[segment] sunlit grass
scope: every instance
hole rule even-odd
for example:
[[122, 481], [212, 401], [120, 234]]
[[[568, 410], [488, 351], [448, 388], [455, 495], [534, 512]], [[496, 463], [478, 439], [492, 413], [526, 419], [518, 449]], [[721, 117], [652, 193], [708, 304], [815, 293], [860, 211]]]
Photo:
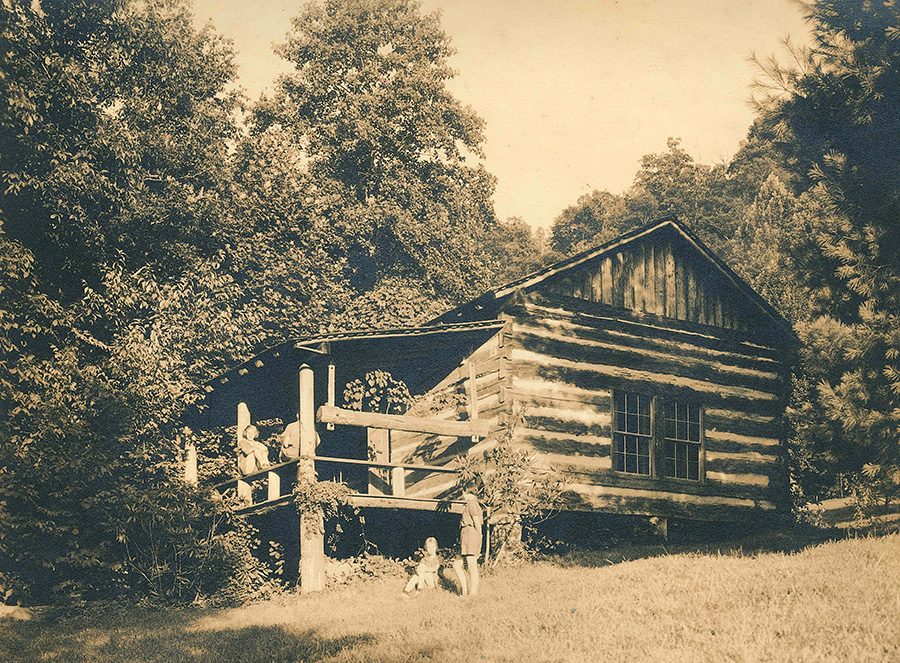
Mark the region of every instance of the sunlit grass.
[[0, 626], [0, 660], [113, 661], [482, 661], [900, 661], [900, 535], [896, 535], [823, 543], [797, 553], [682, 552], [671, 555], [656, 547], [657, 556], [610, 564], [598, 556], [568, 556], [564, 564], [549, 562], [503, 569], [486, 577], [480, 597], [464, 598], [436, 589], [409, 600], [401, 598], [402, 579], [376, 581], [312, 596], [287, 595], [261, 604], [230, 610], [131, 610], [112, 614], [97, 612], [51, 623], [41, 620]]

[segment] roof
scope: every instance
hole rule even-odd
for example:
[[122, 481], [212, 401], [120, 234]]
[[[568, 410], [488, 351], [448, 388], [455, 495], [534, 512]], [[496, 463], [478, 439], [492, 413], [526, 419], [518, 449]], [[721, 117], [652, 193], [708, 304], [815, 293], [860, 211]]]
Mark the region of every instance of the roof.
[[430, 324], [445, 324], [457, 321], [470, 321], [494, 315], [501, 305], [517, 291], [527, 291], [560, 274], [576, 268], [589, 261], [617, 252], [624, 247], [650, 235], [663, 232], [674, 232], [688, 243], [704, 258], [711, 263], [723, 278], [754, 304], [782, 331], [794, 338], [794, 334], [791, 324], [696, 236], [673, 217], [666, 217], [626, 233], [596, 247], [585, 250], [571, 257], [488, 291], [477, 298], [441, 315], [430, 322]]
[[[289, 340], [267, 350], [215, 377], [205, 383], [205, 390], [209, 393], [219, 386], [227, 383], [236, 375], [245, 375], [278, 361], [291, 357], [296, 359], [298, 354], [309, 358], [316, 355], [327, 355], [340, 348], [365, 346], [368, 357], [393, 356], [404, 348], [426, 345], [431, 337], [464, 336], [500, 329], [504, 322], [494, 319], [454, 323], [441, 323], [412, 327], [344, 331]], [[461, 340], [464, 345], [469, 341]]]

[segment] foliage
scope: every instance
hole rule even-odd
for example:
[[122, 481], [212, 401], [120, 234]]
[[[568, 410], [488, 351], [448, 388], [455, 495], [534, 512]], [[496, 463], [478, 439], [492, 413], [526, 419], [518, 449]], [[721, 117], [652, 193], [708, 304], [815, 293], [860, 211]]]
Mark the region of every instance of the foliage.
[[511, 217], [505, 222], [500, 222], [489, 231], [484, 239], [484, 245], [493, 262], [494, 285], [508, 283], [562, 259], [562, 256], [549, 248], [547, 232], [542, 228], [534, 229], [527, 223], [517, 217]]
[[404, 414], [412, 402], [412, 398], [405, 383], [394, 378], [388, 371], [376, 370], [366, 374], [364, 378], [351, 381], [346, 386], [343, 393], [343, 397], [346, 407], [353, 410], [386, 414]]
[[803, 5], [805, 14], [813, 28], [814, 42], [810, 49], [792, 49], [794, 67], [782, 67], [773, 59], [760, 63], [764, 76], [759, 88], [765, 93], [759, 104], [762, 125], [808, 185], [807, 197], [816, 214], [807, 220], [807, 228], [795, 246], [818, 318], [799, 327], [806, 369], [817, 384], [815, 403], [824, 410], [835, 434], [830, 449], [839, 461], [840, 470], [879, 487], [884, 500], [897, 496], [900, 482], [900, 391], [900, 263], [896, 260], [900, 243], [900, 81], [900, 10], [892, 3], [824, 0]]
[[554, 471], [538, 467], [536, 454], [516, 447], [514, 440], [516, 428], [521, 425], [525, 408], [518, 406], [499, 440], [480, 458], [473, 456], [460, 456], [458, 482], [475, 494], [485, 511], [488, 528], [488, 541], [486, 558], [491, 559], [492, 541], [494, 564], [521, 552], [521, 530], [523, 525], [542, 521], [552, 517], [560, 508], [565, 485], [562, 475]]
[[[208, 497], [181, 487], [176, 431], [183, 408], [199, 397], [199, 384], [256, 343], [255, 333], [237, 333], [256, 326], [252, 313], [231, 304], [240, 298], [221, 261], [233, 220], [227, 212], [228, 141], [236, 135], [232, 115], [237, 99], [225, 89], [233, 73], [227, 48], [210, 30], [195, 31], [184, 4], [176, 0], [4, 3], [0, 7], [0, 141], [5, 146], [0, 161], [0, 430], [0, 575], [14, 579], [23, 596], [32, 601], [133, 592], [178, 600], [222, 586], [225, 578], [246, 568], [240, 525], [219, 519]], [[152, 539], [145, 538], [147, 522], [154, 522]]]
[[236, 96], [225, 89], [233, 76], [231, 57], [223, 41], [208, 29], [197, 33], [181, 0], [153, 0], [141, 3], [118, 0], [34, 2], [11, 0], [0, 7], [0, 131], [3, 155], [0, 159], [0, 218], [4, 231], [34, 253], [37, 270], [49, 293], [61, 290], [68, 299], [79, 297], [83, 281], [96, 288], [106, 268], [117, 261], [129, 271], [151, 263], [167, 274], [177, 273], [199, 256], [210, 256], [219, 246], [228, 222], [221, 201], [228, 178], [226, 141], [235, 136]]
[[350, 500], [350, 489], [345, 483], [333, 481], [316, 481], [315, 476], [299, 475], [292, 492], [293, 502], [300, 516], [302, 525], [308, 528], [311, 533], [325, 534], [324, 521], [337, 519], [341, 516], [344, 508], [352, 508]]
[[445, 84], [454, 74], [447, 61], [453, 51], [436, 15], [423, 15], [416, 0], [327, 0], [306, 4], [279, 53], [295, 66], [295, 72], [280, 79], [274, 99], [262, 99], [253, 110], [254, 135], [275, 130], [289, 138], [310, 182], [304, 202], [318, 216], [318, 209], [328, 207], [329, 250], [346, 271], [351, 287], [360, 293], [370, 290], [387, 277], [398, 276], [418, 285], [426, 295], [457, 302], [478, 293], [490, 279], [489, 259], [479, 241], [495, 222], [491, 201], [494, 180], [482, 167], [466, 165], [467, 155], [480, 155], [483, 121], [450, 94]]
[[124, 581], [131, 591], [159, 600], [182, 601], [219, 594], [242, 600], [253, 597], [267, 587], [271, 572], [252, 555], [253, 530], [243, 519], [234, 515], [230, 506], [204, 489], [177, 482], [155, 483], [152, 488], [140, 490], [126, 485], [111, 496], [113, 501], [125, 505], [124, 509], [116, 509], [109, 514], [109, 525], [122, 552]]
[[406, 563], [376, 554], [366, 553], [361, 555], [340, 560], [326, 559], [326, 586], [331, 587], [354, 584], [362, 581], [396, 579], [402, 577], [405, 571]]
[[593, 193], [580, 196], [576, 204], [567, 208], [553, 221], [551, 243], [554, 250], [565, 255], [570, 255], [603, 243], [621, 234], [623, 222], [627, 215], [625, 199], [621, 196], [615, 196], [605, 191], [594, 191]]

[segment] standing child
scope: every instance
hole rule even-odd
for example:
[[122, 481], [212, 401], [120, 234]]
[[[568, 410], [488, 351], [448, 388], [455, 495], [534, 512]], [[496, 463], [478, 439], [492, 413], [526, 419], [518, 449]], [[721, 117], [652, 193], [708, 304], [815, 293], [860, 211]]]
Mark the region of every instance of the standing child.
[[405, 595], [410, 595], [413, 590], [422, 590], [426, 588], [436, 588], [438, 580], [438, 574], [441, 564], [441, 559], [438, 553], [438, 543], [435, 537], [428, 537], [425, 542], [425, 546], [424, 555], [417, 567], [416, 573], [411, 577], [403, 591]]
[[462, 494], [465, 504], [460, 523], [460, 557], [454, 561], [453, 567], [459, 582], [462, 595], [474, 595], [478, 592], [479, 584], [479, 577], [478, 558], [481, 552], [483, 519], [482, 508], [476, 497], [470, 490], [466, 489]]

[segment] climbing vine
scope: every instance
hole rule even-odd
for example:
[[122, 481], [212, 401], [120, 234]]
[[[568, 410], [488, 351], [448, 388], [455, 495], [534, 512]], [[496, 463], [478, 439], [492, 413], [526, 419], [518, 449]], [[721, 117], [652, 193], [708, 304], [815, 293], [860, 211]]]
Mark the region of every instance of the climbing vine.
[[301, 519], [302, 526], [309, 529], [305, 532], [309, 535], [324, 534], [324, 521], [331, 519], [337, 519], [341, 514], [342, 507], [352, 508], [350, 500], [350, 490], [346, 483], [333, 481], [316, 481], [314, 476], [299, 476], [292, 492], [293, 502]]
[[376, 370], [366, 374], [364, 378], [348, 382], [343, 393], [343, 399], [348, 409], [386, 414], [404, 414], [413, 400], [405, 383], [394, 378], [388, 371]]

